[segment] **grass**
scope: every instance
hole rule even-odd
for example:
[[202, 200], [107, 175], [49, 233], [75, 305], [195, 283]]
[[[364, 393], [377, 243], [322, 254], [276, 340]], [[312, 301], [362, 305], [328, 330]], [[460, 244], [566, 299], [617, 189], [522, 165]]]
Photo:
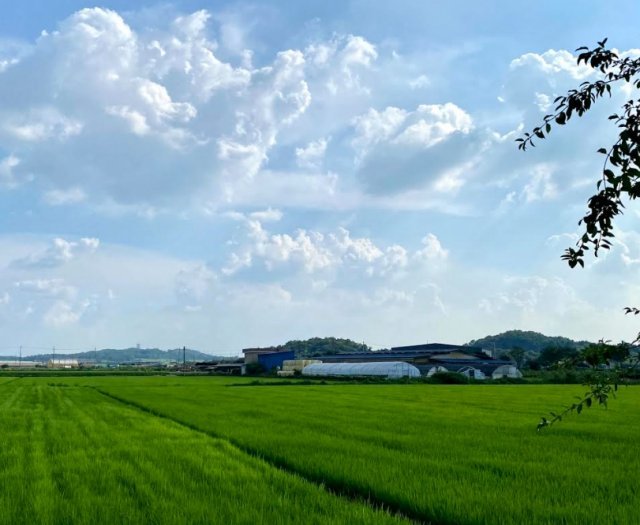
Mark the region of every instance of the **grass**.
[[84, 380], [115, 396], [220, 437], [304, 477], [371, 498], [412, 515], [440, 523], [479, 524], [563, 523], [570, 524], [637, 523], [640, 498], [634, 477], [640, 468], [636, 439], [640, 432], [640, 389], [632, 387], [622, 391], [609, 410], [595, 408], [539, 435], [534, 431], [539, 415], [564, 405], [583, 390], [578, 386], [533, 385], [457, 386], [414, 385], [340, 385], [233, 388], [238, 379], [198, 378], [98, 378]]
[[278, 469], [239, 450], [226, 440], [216, 439], [173, 422], [129, 407], [111, 399], [90, 388], [67, 386], [58, 379], [22, 379], [0, 385], [0, 427], [2, 434], [0, 453], [0, 524], [113, 524], [117, 523], [264, 524], [403, 523], [401, 519], [373, 509], [368, 505], [336, 496], [301, 478]]

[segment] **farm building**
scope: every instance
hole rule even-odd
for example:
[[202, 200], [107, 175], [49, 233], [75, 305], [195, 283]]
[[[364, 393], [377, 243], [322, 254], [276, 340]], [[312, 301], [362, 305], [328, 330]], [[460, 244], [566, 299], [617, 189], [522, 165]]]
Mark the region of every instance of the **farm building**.
[[63, 369], [79, 368], [79, 361], [76, 359], [50, 359], [47, 364], [47, 368], [65, 368]]
[[391, 361], [387, 362], [371, 362], [349, 363], [317, 363], [306, 366], [302, 371], [302, 375], [309, 376], [380, 376], [389, 378], [416, 377], [420, 377], [420, 371], [414, 366], [404, 362], [396, 361]]
[[243, 349], [244, 359], [245, 364], [258, 363], [259, 361], [259, 356], [269, 354], [278, 353], [281, 351], [275, 347], [271, 347], [269, 348], [251, 348]]
[[14, 360], [6, 360], [4, 361], [0, 361], [0, 368], [31, 368], [43, 366], [43, 363], [38, 361]]
[[301, 373], [304, 368], [310, 364], [314, 364], [321, 363], [321, 361], [312, 359], [294, 359], [292, 360], [285, 360], [283, 363], [282, 368], [277, 374], [282, 377], [289, 377], [294, 376]]
[[285, 361], [293, 360], [295, 359], [295, 355], [294, 351], [278, 351], [280, 352], [275, 352], [258, 354], [258, 363], [263, 366], [266, 371], [270, 371], [274, 369], [281, 369]]
[[390, 350], [364, 353], [327, 355], [317, 358], [327, 363], [393, 362], [398, 361], [406, 362], [418, 368], [421, 373], [429, 377], [438, 372], [459, 372], [476, 379], [494, 378], [493, 373], [499, 369], [498, 377], [522, 377], [512, 361], [493, 359], [477, 347], [470, 347], [436, 343], [431, 344], [417, 345], [401, 347], [395, 347]]

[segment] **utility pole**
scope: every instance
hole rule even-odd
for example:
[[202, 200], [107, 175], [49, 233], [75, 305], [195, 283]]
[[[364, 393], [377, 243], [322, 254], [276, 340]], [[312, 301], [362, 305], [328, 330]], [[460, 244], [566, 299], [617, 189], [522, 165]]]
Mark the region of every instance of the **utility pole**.
[[186, 371], [186, 346], [183, 346], [183, 371], [187, 372]]

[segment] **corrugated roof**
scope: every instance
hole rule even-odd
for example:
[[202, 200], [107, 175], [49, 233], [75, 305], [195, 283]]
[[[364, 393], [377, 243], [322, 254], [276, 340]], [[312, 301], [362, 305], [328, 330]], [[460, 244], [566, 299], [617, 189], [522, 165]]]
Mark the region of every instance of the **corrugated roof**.
[[302, 375], [319, 376], [379, 376], [392, 378], [407, 377], [420, 377], [420, 371], [414, 366], [408, 363], [400, 361], [393, 361], [389, 362], [374, 362], [352, 363], [317, 363], [306, 366], [302, 371]]

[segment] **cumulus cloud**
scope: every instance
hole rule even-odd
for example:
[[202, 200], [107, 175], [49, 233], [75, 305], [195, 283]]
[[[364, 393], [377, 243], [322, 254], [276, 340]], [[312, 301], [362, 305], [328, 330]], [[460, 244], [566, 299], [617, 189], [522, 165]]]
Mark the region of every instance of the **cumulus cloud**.
[[[11, 153], [0, 165], [0, 175], [6, 186], [18, 183], [18, 174], [33, 173], [38, 186], [50, 186], [45, 200], [55, 203], [81, 202], [80, 195], [126, 205], [134, 203], [167, 206], [205, 197], [223, 202], [232, 198], [237, 180], [253, 179], [265, 162], [281, 130], [299, 118], [310, 104], [311, 96], [305, 77], [306, 60], [303, 51], [287, 50], [277, 53], [272, 62], [255, 69], [225, 62], [216, 55], [217, 44], [208, 37], [212, 20], [206, 10], [177, 18], [168, 29], [134, 30], [118, 12], [99, 8], [80, 10], [59, 24], [55, 31], [41, 35], [29, 53], [16, 59], [16, 63], [3, 71], [0, 89], [0, 137]], [[367, 64], [371, 53], [359, 39], [345, 42], [334, 59], [348, 73], [359, 64]], [[73, 198], [59, 193], [74, 188]], [[36, 72], [40, 80], [35, 87], [31, 81]]]
[[78, 241], [69, 241], [62, 238], [55, 238], [48, 248], [34, 252], [26, 257], [15, 259], [10, 266], [14, 268], [21, 269], [51, 268], [62, 265], [71, 261], [75, 258], [80, 255], [93, 253], [98, 249], [100, 242], [98, 238], [82, 238]]
[[354, 237], [348, 229], [340, 227], [334, 232], [325, 233], [313, 230], [298, 229], [293, 233], [270, 233], [255, 215], [245, 215], [237, 213], [233, 217], [244, 222], [246, 237], [236, 242], [241, 246], [230, 254], [226, 265], [221, 269], [224, 275], [231, 276], [243, 269], [254, 267], [255, 263], [262, 263], [269, 272], [285, 265], [294, 271], [296, 267], [308, 274], [342, 271], [354, 272], [369, 276], [382, 276], [395, 274], [406, 268], [411, 260], [432, 262], [446, 260], [448, 252], [433, 233], [423, 239], [423, 247], [412, 254], [404, 247], [397, 244], [381, 247], [368, 237]]
[[437, 260], [446, 260], [448, 256], [448, 251], [442, 245], [439, 239], [435, 235], [430, 233], [422, 239], [423, 248], [422, 248], [415, 253], [415, 257], [418, 259], [430, 261]]
[[455, 104], [447, 103], [440, 105], [420, 105], [416, 110], [411, 112], [395, 107], [388, 107], [381, 111], [372, 109], [354, 120], [355, 135], [352, 144], [356, 152], [357, 176], [366, 189], [372, 193], [395, 193], [421, 187], [430, 186], [437, 191], [450, 191], [464, 185], [463, 175], [470, 171], [469, 164], [474, 162], [473, 156], [482, 151], [484, 144], [483, 132], [469, 138], [474, 129], [472, 117]]
[[314, 170], [316, 170], [320, 168], [326, 152], [327, 146], [327, 139], [323, 138], [309, 143], [304, 147], [300, 148], [296, 148], [295, 153], [296, 157], [296, 161], [299, 167]]

